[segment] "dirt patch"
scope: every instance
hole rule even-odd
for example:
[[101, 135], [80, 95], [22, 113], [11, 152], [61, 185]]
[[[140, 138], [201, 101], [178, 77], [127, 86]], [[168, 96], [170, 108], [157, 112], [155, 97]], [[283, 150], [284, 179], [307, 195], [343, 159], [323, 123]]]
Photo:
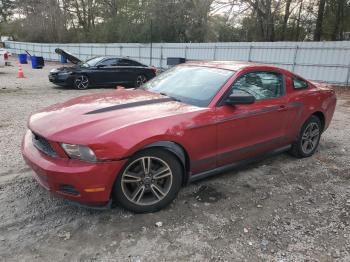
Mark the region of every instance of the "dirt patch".
[[202, 185], [204, 186], [200, 186], [197, 191], [192, 194], [195, 199], [200, 202], [209, 203], [213, 203], [217, 202], [225, 197], [223, 193], [218, 191], [214, 188], [210, 186]]

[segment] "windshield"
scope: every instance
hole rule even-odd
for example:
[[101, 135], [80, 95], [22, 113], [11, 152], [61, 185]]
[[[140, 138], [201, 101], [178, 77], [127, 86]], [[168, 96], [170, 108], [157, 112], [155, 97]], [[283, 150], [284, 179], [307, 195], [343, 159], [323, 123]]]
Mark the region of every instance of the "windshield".
[[81, 66], [83, 67], [87, 67], [94, 66], [99, 62], [105, 58], [103, 57], [96, 57], [89, 59], [84, 62]]
[[182, 102], [202, 107], [207, 107], [214, 96], [234, 73], [235, 72], [222, 69], [194, 66], [178, 66], [166, 71], [143, 85], [143, 88], [150, 91], [159, 93], [173, 98]]

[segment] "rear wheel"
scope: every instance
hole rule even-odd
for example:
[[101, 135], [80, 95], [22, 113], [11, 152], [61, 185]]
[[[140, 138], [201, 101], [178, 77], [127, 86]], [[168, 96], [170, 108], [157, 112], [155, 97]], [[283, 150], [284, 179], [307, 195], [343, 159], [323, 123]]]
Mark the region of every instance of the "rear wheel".
[[74, 86], [76, 89], [83, 90], [88, 88], [89, 86], [89, 81], [88, 77], [84, 75], [79, 75], [81, 76], [77, 76], [74, 81]]
[[114, 186], [113, 197], [121, 206], [131, 211], [138, 213], [154, 212], [159, 210], [171, 203], [176, 196], [181, 187], [182, 181], [182, 170], [181, 165], [175, 156], [174, 156], [168, 151], [160, 149], [149, 149], [140, 152], [131, 158], [118, 176]]
[[322, 127], [320, 119], [316, 116], [313, 115], [306, 121], [301, 129], [297, 139], [292, 145], [290, 152], [293, 155], [300, 158], [304, 157], [308, 157], [314, 154], [318, 146], [322, 130]]
[[148, 81], [147, 80], [147, 79], [145, 75], [138, 75], [135, 82], [135, 87], [137, 88], [141, 86]]

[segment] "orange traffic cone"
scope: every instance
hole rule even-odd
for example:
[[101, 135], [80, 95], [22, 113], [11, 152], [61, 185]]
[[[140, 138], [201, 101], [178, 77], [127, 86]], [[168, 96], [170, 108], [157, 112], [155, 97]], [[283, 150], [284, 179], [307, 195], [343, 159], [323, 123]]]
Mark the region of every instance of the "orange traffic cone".
[[19, 63], [18, 74], [17, 78], [25, 78], [24, 73], [22, 69], [21, 63], [20, 65]]

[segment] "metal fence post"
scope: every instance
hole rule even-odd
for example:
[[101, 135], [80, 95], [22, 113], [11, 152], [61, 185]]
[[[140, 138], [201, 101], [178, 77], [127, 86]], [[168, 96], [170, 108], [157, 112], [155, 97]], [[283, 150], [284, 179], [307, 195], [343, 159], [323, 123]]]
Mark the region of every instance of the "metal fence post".
[[118, 47], [120, 48], [120, 56], [122, 56], [122, 51], [123, 47], [122, 46]]
[[217, 47], [215, 44], [213, 51], [213, 60], [216, 60], [216, 55]]
[[163, 60], [163, 47], [161, 44], [160, 51], [160, 63], [159, 64], [160, 68], [162, 68]]
[[141, 45], [139, 45], [138, 55], [139, 57], [139, 61], [141, 61]]
[[253, 47], [252, 43], [251, 45], [250, 43], [248, 54], [248, 60], [246, 61], [251, 62], [251, 54]]
[[187, 55], [188, 51], [188, 47], [186, 44], [185, 49], [185, 53], [184, 57], [185, 55], [185, 60], [187, 60], [188, 53]]
[[349, 85], [350, 83], [350, 63], [349, 61], [348, 68], [347, 79], [344, 81], [346, 81], [346, 85]]
[[296, 61], [298, 53], [299, 46], [297, 45], [296, 44], [294, 55], [292, 68], [292, 72], [294, 72], [295, 71]]
[[107, 53], [107, 47], [108, 46], [104, 45], [104, 54], [106, 57]]

